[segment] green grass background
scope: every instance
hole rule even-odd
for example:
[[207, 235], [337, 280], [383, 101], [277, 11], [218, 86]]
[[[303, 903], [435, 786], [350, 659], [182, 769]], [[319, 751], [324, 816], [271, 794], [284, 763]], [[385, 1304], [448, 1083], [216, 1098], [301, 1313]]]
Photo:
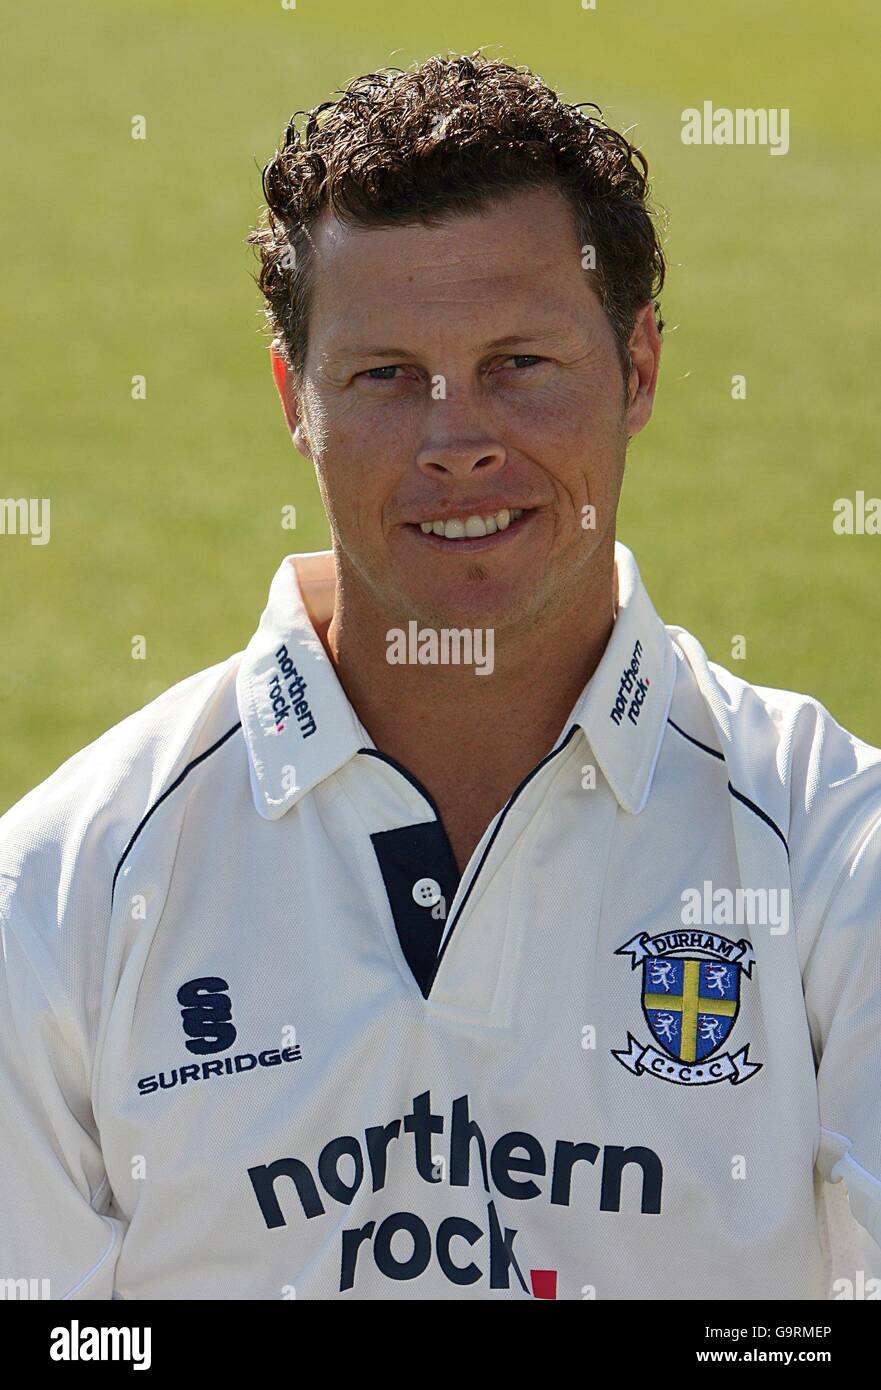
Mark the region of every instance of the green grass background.
[[[329, 543], [313, 474], [291, 447], [274, 397], [246, 233], [260, 205], [259, 173], [291, 111], [314, 104], [358, 72], [444, 50], [491, 46], [492, 54], [534, 66], [570, 100], [594, 100], [646, 148], [657, 200], [669, 211], [667, 334], [655, 420], [631, 449], [619, 535], [634, 549], [660, 615], [693, 630], [713, 657], [755, 682], [810, 691], [858, 735], [881, 744], [877, 658], [881, 537], [836, 537], [831, 525], [835, 497], [880, 494], [878, 241], [881, 222], [881, 120], [873, 62], [881, 40], [881, 11], [875, 1], [598, 0], [593, 12], [572, 1], [530, 4], [485, 0], [416, 6], [402, 1], [301, 0], [289, 11], [276, 0], [92, 0], [74, 6], [34, 0], [5, 9], [0, 28], [4, 216], [0, 264], [3, 337], [0, 496], [52, 498], [52, 543], [0, 535], [0, 810], [89, 740], [176, 681], [244, 646], [256, 624], [273, 571], [284, 554]], [[759, 148], [687, 148], [680, 143], [681, 111], [708, 98], [717, 106], [790, 107], [790, 154], [778, 158]], [[731, 375], [747, 375], [747, 400], [731, 401]], [[297, 505], [297, 532], [281, 530], [281, 507]], [[130, 139], [131, 116], [147, 116], [147, 140]], [[147, 400], [131, 401], [131, 376], [146, 375]], [[132, 635], [147, 637], [147, 661], [131, 660]], [[731, 661], [734, 635], [746, 636], [746, 661]]]

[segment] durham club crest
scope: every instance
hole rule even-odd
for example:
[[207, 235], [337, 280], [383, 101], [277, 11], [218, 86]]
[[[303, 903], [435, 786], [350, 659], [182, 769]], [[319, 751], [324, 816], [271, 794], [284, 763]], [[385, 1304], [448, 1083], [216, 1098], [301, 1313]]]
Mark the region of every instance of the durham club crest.
[[632, 970], [641, 969], [641, 1005], [650, 1034], [657, 1046], [645, 1045], [628, 1032], [628, 1049], [612, 1050], [612, 1055], [635, 1074], [648, 1073], [676, 1084], [705, 1085], [727, 1080], [736, 1085], [758, 1072], [762, 1064], [748, 1061], [748, 1044], [735, 1054], [720, 1051], [733, 1028], [739, 1012], [743, 978], [750, 978], [755, 959], [750, 945], [746, 940], [734, 941], [708, 930], [680, 930], [651, 937], [643, 931], [615, 952], [630, 957]]

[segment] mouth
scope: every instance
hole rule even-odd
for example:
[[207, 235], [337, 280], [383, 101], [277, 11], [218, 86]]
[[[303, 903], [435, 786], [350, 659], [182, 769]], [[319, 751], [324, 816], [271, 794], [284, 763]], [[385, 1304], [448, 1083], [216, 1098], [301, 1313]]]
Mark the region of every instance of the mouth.
[[407, 523], [404, 529], [413, 535], [417, 541], [432, 548], [448, 551], [456, 549], [466, 553], [492, 548], [509, 543], [530, 524], [536, 513], [536, 508], [505, 507], [493, 512], [481, 513], [467, 513], [440, 519], [428, 519], [415, 523]]

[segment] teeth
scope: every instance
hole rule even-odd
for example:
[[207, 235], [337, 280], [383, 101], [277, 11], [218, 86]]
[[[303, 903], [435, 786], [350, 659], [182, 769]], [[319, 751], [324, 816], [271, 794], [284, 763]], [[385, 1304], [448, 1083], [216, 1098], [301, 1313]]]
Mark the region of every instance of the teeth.
[[507, 529], [509, 525], [523, 515], [523, 508], [504, 508], [495, 513], [483, 516], [473, 514], [463, 518], [452, 518], [447, 520], [425, 521], [419, 523], [421, 531], [425, 534], [431, 533], [449, 539], [476, 538], [494, 534], [498, 531]]

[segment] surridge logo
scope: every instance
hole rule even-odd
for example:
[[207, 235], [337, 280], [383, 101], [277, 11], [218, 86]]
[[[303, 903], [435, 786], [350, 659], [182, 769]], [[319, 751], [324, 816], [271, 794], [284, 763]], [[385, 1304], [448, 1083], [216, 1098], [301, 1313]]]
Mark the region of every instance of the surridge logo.
[[636, 725], [651, 683], [648, 678], [638, 678], [642, 662], [643, 648], [641, 643], [638, 639], [634, 646], [630, 663], [623, 669], [615, 702], [610, 712], [610, 718], [619, 727], [625, 715], [632, 724]]
[[[237, 1037], [237, 1030], [232, 1022], [232, 1008], [228, 983], [220, 977], [198, 977], [181, 985], [176, 997], [180, 1004], [183, 1027], [188, 1039], [185, 1045], [190, 1052], [200, 1055], [215, 1053], [229, 1049]], [[159, 1090], [168, 1090], [194, 1081], [208, 1079], [213, 1076], [238, 1074], [256, 1069], [301, 1060], [302, 1054], [293, 1028], [288, 1028], [290, 1046], [266, 1048], [256, 1052], [246, 1052], [197, 1064], [186, 1065], [140, 1078], [137, 1083], [139, 1095], [147, 1095]]]
[[181, 1012], [184, 1031], [189, 1039], [185, 1044], [188, 1050], [197, 1054], [213, 1053], [224, 1050], [233, 1044], [237, 1035], [232, 1019], [232, 1006], [228, 991], [228, 983], [219, 977], [202, 977], [187, 982], [178, 989], [177, 998], [182, 1007]]
[[270, 677], [268, 693], [276, 725], [276, 732], [282, 733], [292, 713], [298, 724], [304, 740], [316, 732], [317, 726], [305, 694], [307, 683], [295, 666], [288, 652], [287, 645], [283, 644], [274, 654], [280, 668]]
[[[597, 1167], [600, 1211], [621, 1211], [623, 1174], [632, 1165], [642, 1177], [641, 1187], [630, 1175], [626, 1181], [627, 1205], [636, 1202], [642, 1214], [660, 1214], [664, 1166], [651, 1148], [556, 1140], [550, 1156], [536, 1136], [521, 1130], [507, 1132], [490, 1145], [477, 1121], [471, 1118], [468, 1094], [453, 1100], [449, 1117], [433, 1111], [429, 1089], [413, 1098], [410, 1111], [402, 1117], [364, 1129], [362, 1140], [350, 1132], [327, 1141], [313, 1167], [301, 1158], [285, 1157], [247, 1169], [267, 1229], [285, 1228], [298, 1210], [310, 1221], [328, 1214], [324, 1199], [350, 1207], [363, 1187], [372, 1199], [387, 1186], [390, 1149], [394, 1165], [406, 1160], [397, 1141], [413, 1136], [405, 1151], [423, 1183], [448, 1185], [451, 1193], [472, 1187], [472, 1151], [476, 1149], [480, 1183], [488, 1197], [483, 1225], [458, 1214], [445, 1215], [433, 1230], [418, 1212], [398, 1210], [341, 1231], [340, 1292], [354, 1288], [358, 1268], [371, 1258], [377, 1270], [392, 1281], [420, 1279], [434, 1259], [444, 1278], [465, 1287], [487, 1279], [490, 1289], [510, 1289], [512, 1274], [523, 1292], [538, 1298], [555, 1298], [557, 1270], [529, 1269], [529, 1285], [514, 1248], [519, 1229], [505, 1227], [496, 1207], [497, 1195], [508, 1201], [531, 1201], [545, 1193], [553, 1206], [568, 1207], [583, 1196], [587, 1179], [582, 1169]], [[447, 1153], [438, 1157], [438, 1135], [448, 1135]], [[451, 1248], [455, 1238], [465, 1245]]]

